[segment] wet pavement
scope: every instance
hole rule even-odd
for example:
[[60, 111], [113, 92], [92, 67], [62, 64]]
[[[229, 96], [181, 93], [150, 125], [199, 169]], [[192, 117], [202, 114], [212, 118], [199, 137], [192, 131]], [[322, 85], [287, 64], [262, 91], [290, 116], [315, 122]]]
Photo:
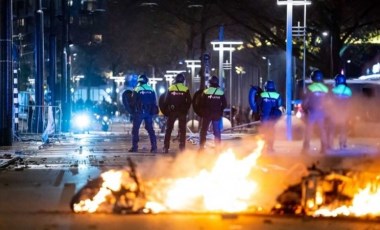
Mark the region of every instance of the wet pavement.
[[[215, 154], [216, 150], [213, 146], [212, 135], [208, 141], [206, 152], [197, 153], [197, 145], [187, 141], [187, 149], [185, 153], [178, 153], [178, 142], [172, 142], [169, 154], [158, 153], [154, 154], [149, 153], [150, 145], [146, 133], [142, 130], [138, 153], [129, 153], [128, 150], [131, 146], [130, 128], [124, 124], [115, 124], [109, 132], [102, 132], [94, 131], [87, 134], [65, 134], [51, 139], [51, 144], [43, 146], [38, 136], [32, 137], [25, 141], [16, 142], [10, 147], [0, 147], [0, 229], [369, 229], [380, 229], [380, 225], [377, 221], [349, 220], [338, 220], [252, 215], [237, 215], [227, 216], [212, 214], [193, 214], [125, 215], [97, 214], [72, 214], [69, 204], [73, 195], [89, 181], [99, 176], [102, 172], [112, 169], [123, 169], [128, 163], [128, 157], [136, 163], [138, 171], [142, 178], [151, 178], [168, 174], [173, 165], [178, 163], [180, 158], [191, 155], [208, 154]], [[299, 178], [304, 167], [297, 167], [315, 163], [325, 168], [344, 167], [369, 170], [377, 164], [379, 142], [377, 138], [351, 138], [347, 150], [331, 150], [325, 155], [319, 154], [317, 139], [311, 143], [312, 148], [308, 154], [301, 155], [301, 141], [290, 141], [280, 138], [275, 142], [275, 152], [268, 153], [264, 152], [260, 160], [263, 171], [269, 171], [275, 178], [279, 175], [292, 174], [290, 180]], [[232, 147], [242, 152], [253, 150], [251, 145], [257, 138], [255, 132], [250, 130], [244, 132], [223, 134], [223, 147]], [[159, 150], [163, 145], [163, 134], [158, 134], [158, 144]], [[176, 166], [185, 170], [189, 165]], [[191, 136], [195, 141], [197, 135]], [[190, 164], [194, 161], [188, 160]]]

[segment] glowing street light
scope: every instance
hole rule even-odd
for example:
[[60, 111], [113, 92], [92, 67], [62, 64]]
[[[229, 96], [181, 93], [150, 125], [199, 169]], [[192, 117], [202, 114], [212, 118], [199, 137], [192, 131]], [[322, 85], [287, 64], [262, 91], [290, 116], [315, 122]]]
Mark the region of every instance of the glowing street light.
[[190, 92], [193, 92], [193, 81], [195, 77], [195, 69], [197, 68], [201, 68], [201, 61], [199, 60], [185, 60], [185, 61], [187, 68], [190, 68], [191, 72], [191, 79], [189, 83]]
[[293, 6], [302, 6], [306, 7], [306, 5], [310, 5], [312, 1], [304, 0], [277, 0], [278, 5], [287, 5], [287, 12], [286, 35], [286, 103], [287, 125], [287, 137], [290, 141], [292, 139], [291, 122], [291, 118], [292, 96], [292, 34], [292, 29]]
[[149, 78], [149, 82], [154, 90], [155, 90], [156, 93], [157, 91], [156, 86], [158, 82], [158, 81], [162, 81], [163, 79], [164, 78], [159, 78], [154, 76]]
[[242, 80], [242, 75], [246, 73], [246, 70], [245, 72], [244, 67], [240, 66], [235, 66], [235, 70], [239, 77], [238, 80], [238, 102], [239, 107], [240, 107], [242, 103], [241, 102], [241, 92], [242, 84], [241, 86]]
[[230, 115], [230, 121], [232, 125], [232, 52], [235, 51], [235, 46], [240, 46], [244, 43], [241, 41], [214, 41], [210, 43], [213, 45], [213, 50], [219, 51], [219, 83], [221, 88], [224, 89], [225, 87], [224, 80], [223, 59], [224, 51], [229, 51], [229, 62], [227, 65], [227, 69], [231, 70], [230, 71], [230, 83], [229, 87]]
[[329, 43], [330, 49], [330, 55], [329, 53], [330, 57], [330, 77], [333, 77], [333, 56], [332, 41], [332, 35], [328, 33], [330, 32], [325, 31], [321, 34], [325, 37], [328, 37], [329, 35], [329, 39], [330, 45]]
[[[199, 60], [185, 60], [186, 66], [188, 68], [190, 68], [191, 72], [191, 79], [189, 83], [189, 90], [191, 94], [193, 90], [193, 81], [195, 77], [195, 69], [197, 68], [201, 68], [201, 61]], [[194, 111], [191, 106], [190, 110], [191, 118], [191, 129], [194, 130]]]
[[117, 75], [119, 76], [111, 76], [110, 79], [114, 80], [118, 86], [123, 85], [125, 81], [125, 76], [121, 75]]
[[264, 56], [262, 58], [263, 60], [267, 60], [267, 80], [270, 80], [270, 68], [271, 64], [270, 59]]
[[172, 83], [177, 74], [183, 73], [187, 71], [184, 70], [167, 70], [165, 76], [164, 74], [165, 80], [166, 81], [167, 81], [169, 86], [173, 84]]
[[[230, 57], [229, 64], [230, 62], [232, 67], [232, 52], [235, 51], [235, 47], [233, 46], [240, 46], [244, 43], [240, 41], [214, 41], [210, 43], [213, 45], [213, 50], [218, 51], [219, 51], [219, 81], [220, 87], [224, 89], [224, 76], [223, 65], [224, 51], [229, 51], [230, 53]], [[230, 78], [231, 76], [233, 74], [230, 74]]]

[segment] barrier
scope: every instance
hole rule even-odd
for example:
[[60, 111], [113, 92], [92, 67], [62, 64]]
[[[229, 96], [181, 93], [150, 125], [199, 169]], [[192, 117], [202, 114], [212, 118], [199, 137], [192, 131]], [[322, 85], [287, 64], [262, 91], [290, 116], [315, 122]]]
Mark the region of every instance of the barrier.
[[18, 129], [15, 130], [18, 134], [21, 139], [25, 139], [26, 136], [38, 136], [38, 139], [41, 140], [41, 135], [47, 136], [56, 137], [61, 135], [61, 129], [62, 115], [61, 106], [51, 106], [47, 105], [42, 106], [30, 105], [19, 105], [18, 124]]

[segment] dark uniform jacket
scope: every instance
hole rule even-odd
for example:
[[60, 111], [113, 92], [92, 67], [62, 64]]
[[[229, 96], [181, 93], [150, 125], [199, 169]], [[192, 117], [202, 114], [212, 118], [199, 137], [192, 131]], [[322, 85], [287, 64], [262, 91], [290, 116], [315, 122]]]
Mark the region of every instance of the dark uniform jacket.
[[139, 84], [134, 88], [131, 103], [131, 109], [133, 113], [148, 114], [154, 115], [156, 113], [155, 109], [157, 109], [156, 95], [152, 87], [147, 84]]
[[329, 117], [333, 123], [337, 124], [341, 123], [344, 124], [348, 119], [351, 112], [351, 104], [352, 92], [350, 88], [346, 85], [344, 84], [340, 84], [331, 90], [332, 94], [332, 98], [331, 103], [329, 110], [330, 112]]
[[168, 89], [168, 91], [165, 98], [164, 105], [168, 113], [172, 113], [185, 114], [187, 113], [190, 107], [191, 103], [191, 96], [188, 87], [187, 87], [182, 83], [178, 83], [171, 85]]
[[328, 94], [329, 90], [327, 86], [325, 84], [317, 82], [314, 82], [307, 87], [307, 92], [303, 100], [302, 105], [303, 110], [305, 111], [307, 116], [309, 116], [322, 119], [326, 116], [326, 104], [328, 101]]
[[275, 92], [270, 92], [266, 91], [260, 93], [259, 107], [260, 111], [260, 116], [261, 120], [265, 121], [266, 120], [271, 120], [279, 118], [281, 116], [281, 112], [278, 108], [282, 106], [282, 99], [279, 93]]
[[218, 120], [222, 117], [224, 109], [226, 108], [227, 104], [225, 95], [223, 91], [219, 88], [213, 87], [209, 87], [203, 91], [200, 101], [200, 109], [203, 117], [207, 117], [212, 119], [213, 120]]

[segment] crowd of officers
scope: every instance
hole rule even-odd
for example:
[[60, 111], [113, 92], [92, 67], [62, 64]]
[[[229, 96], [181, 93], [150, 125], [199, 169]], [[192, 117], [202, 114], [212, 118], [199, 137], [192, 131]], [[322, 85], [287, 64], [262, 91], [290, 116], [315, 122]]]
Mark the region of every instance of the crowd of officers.
[[[304, 113], [305, 129], [303, 147], [303, 153], [307, 153], [310, 147], [310, 140], [316, 127], [321, 141], [320, 150], [321, 154], [333, 147], [334, 137], [338, 134], [339, 148], [347, 148], [347, 125], [350, 100], [352, 92], [346, 83], [346, 77], [339, 73], [335, 78], [335, 86], [331, 89], [323, 83], [324, 76], [320, 70], [314, 70], [311, 75], [312, 83], [307, 86], [302, 102], [302, 108]], [[139, 132], [142, 120], [145, 124], [145, 128], [148, 132], [151, 145], [150, 153], [158, 153], [156, 136], [153, 127], [153, 118], [159, 111], [156, 98], [156, 94], [149, 84], [146, 75], [139, 75], [138, 84], [129, 94], [123, 95], [123, 104], [131, 115], [132, 125], [132, 146], [129, 152], [138, 152]], [[168, 89], [164, 96], [161, 111], [167, 118], [163, 149], [163, 153], [169, 152], [172, 133], [175, 121], [178, 120], [179, 151], [184, 150], [186, 145], [187, 115], [194, 100], [191, 95], [189, 89], [185, 84], [185, 76], [181, 73], [175, 77], [175, 81]], [[208, 82], [208, 86], [197, 98], [197, 114], [201, 119], [199, 142], [199, 149], [203, 150], [205, 145], [207, 133], [211, 124], [216, 145], [220, 144], [221, 138], [221, 127], [220, 123], [227, 104], [225, 95], [219, 84], [219, 79], [213, 75]], [[264, 136], [266, 152], [274, 152], [274, 126], [284, 112], [283, 99], [277, 91], [273, 81], [269, 80], [264, 84], [264, 90], [258, 93], [256, 104], [260, 119], [260, 133]]]
[[[159, 113], [155, 91], [148, 85], [148, 78], [144, 75], [140, 75], [138, 79], [138, 84], [131, 92], [125, 91], [123, 94], [123, 103], [127, 111], [131, 114], [132, 126], [132, 146], [129, 152], [138, 152], [139, 130], [143, 120], [145, 123], [145, 128], [149, 135], [151, 146], [150, 153], [158, 153], [156, 136], [153, 127], [153, 117]], [[192, 104], [192, 98], [188, 87], [184, 83], [186, 77], [182, 74], [178, 74], [175, 78], [174, 82], [168, 89], [164, 97], [162, 112], [167, 118], [163, 149], [163, 153], [169, 153], [171, 137], [175, 121], [178, 120], [179, 147], [180, 151], [184, 150], [186, 145], [187, 115]], [[226, 98], [223, 91], [220, 87], [218, 77], [212, 76], [209, 81], [209, 87], [204, 90], [200, 95], [198, 109], [203, 112], [199, 114], [201, 118], [200, 137], [199, 146], [201, 151], [204, 147], [208, 128], [211, 122], [216, 143], [220, 143], [221, 137], [221, 128], [219, 124], [223, 114], [223, 112], [227, 105]]]
[[[342, 74], [335, 75], [335, 82], [334, 86], [330, 87], [324, 84], [324, 76], [321, 70], [314, 70], [310, 76], [312, 83], [306, 87], [306, 91], [303, 96], [302, 101], [303, 118], [305, 126], [302, 153], [309, 153], [310, 141], [313, 134], [318, 134], [320, 139], [320, 153], [325, 153], [330, 149], [334, 149], [334, 140], [336, 136], [338, 140], [339, 148], [343, 149], [347, 147], [348, 120], [351, 113], [351, 105], [352, 91], [346, 82], [346, 77]], [[276, 90], [275, 85], [273, 81], [267, 81], [264, 87], [264, 91], [260, 93], [257, 104], [261, 122], [260, 128], [265, 140], [265, 147], [267, 152], [273, 152], [274, 136], [274, 126], [284, 111], [282, 102], [282, 98]]]
[[352, 91], [346, 82], [346, 77], [342, 74], [337, 74], [335, 77], [335, 85], [331, 88], [324, 84], [324, 76], [321, 70], [316, 70], [311, 73], [312, 84], [308, 85], [302, 103], [302, 108], [305, 114], [305, 132], [303, 146], [303, 153], [308, 153], [310, 146], [310, 140], [316, 128], [320, 138], [320, 153], [326, 153], [326, 151], [333, 148], [335, 134], [338, 138], [339, 148], [343, 149], [347, 147], [347, 129], [351, 106]]

